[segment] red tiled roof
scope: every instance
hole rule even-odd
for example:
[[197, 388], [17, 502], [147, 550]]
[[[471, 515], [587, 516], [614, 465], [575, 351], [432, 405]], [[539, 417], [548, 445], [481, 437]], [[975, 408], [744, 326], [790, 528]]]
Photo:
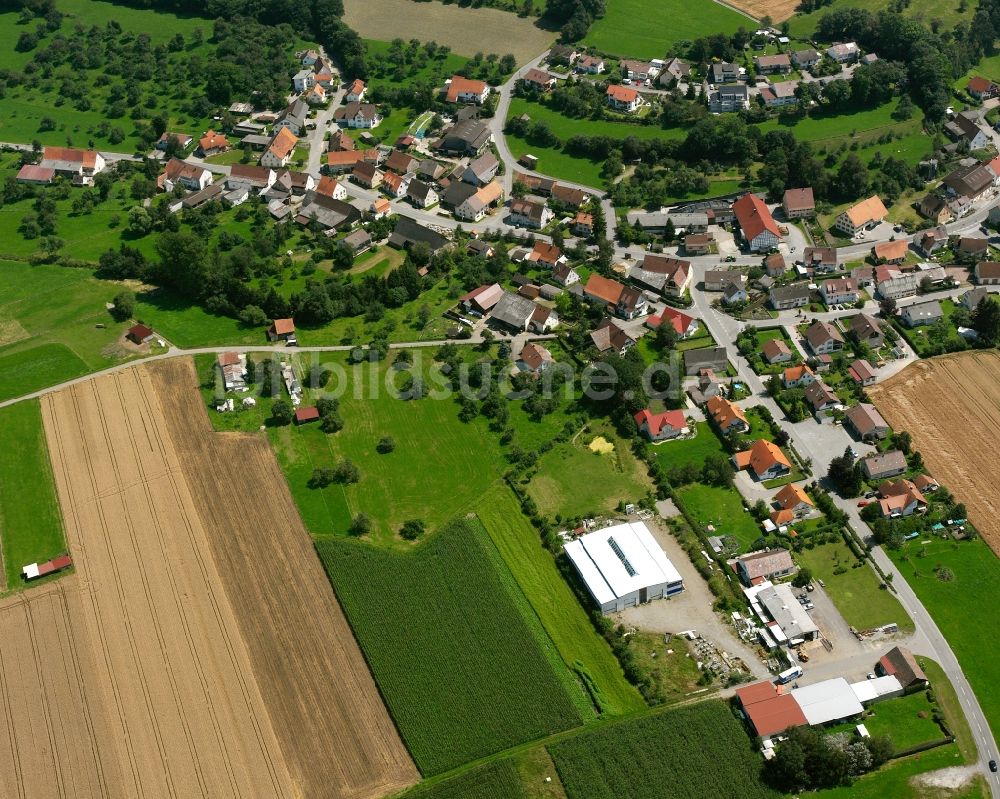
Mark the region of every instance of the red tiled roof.
[[471, 94], [480, 95], [486, 90], [487, 86], [484, 81], [468, 79], [462, 76], [454, 75], [447, 89], [447, 102], [457, 102], [460, 94]]
[[753, 194], [749, 192], [732, 204], [733, 211], [747, 241], [751, 241], [765, 231], [769, 231], [776, 237], [780, 238], [780, 232], [776, 223], [763, 201]]
[[653, 413], [648, 409], [644, 409], [635, 414], [634, 418], [637, 425], [641, 427], [644, 421], [647, 425], [651, 436], [658, 436], [664, 427], [669, 427], [676, 430], [680, 430], [686, 426], [686, 420], [682, 410], [674, 410], [658, 413]]
[[290, 318], [285, 318], [283, 319], [275, 319], [272, 326], [276, 335], [287, 335], [295, 332], [294, 320]]
[[295, 410], [295, 421], [299, 423], [318, 420], [320, 416], [318, 409], [314, 406], [308, 406], [306, 407], [301, 407]]
[[624, 103], [630, 103], [634, 102], [638, 95], [637, 91], [629, 87], [614, 85], [609, 85], [606, 90], [606, 94], [617, 102]]

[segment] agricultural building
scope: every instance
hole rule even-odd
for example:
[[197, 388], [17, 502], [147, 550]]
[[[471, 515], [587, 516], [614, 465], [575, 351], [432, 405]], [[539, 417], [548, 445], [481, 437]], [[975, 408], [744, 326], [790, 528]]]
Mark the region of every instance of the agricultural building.
[[791, 586], [787, 583], [775, 585], [766, 580], [743, 590], [755, 614], [764, 626], [761, 636], [768, 646], [785, 645], [793, 646], [807, 640], [813, 640], [819, 637], [819, 628], [795, 597]]
[[675, 595], [684, 589], [682, 577], [642, 522], [620, 524], [587, 534], [567, 544], [565, 550], [591, 595], [604, 613], [616, 612], [652, 600]]

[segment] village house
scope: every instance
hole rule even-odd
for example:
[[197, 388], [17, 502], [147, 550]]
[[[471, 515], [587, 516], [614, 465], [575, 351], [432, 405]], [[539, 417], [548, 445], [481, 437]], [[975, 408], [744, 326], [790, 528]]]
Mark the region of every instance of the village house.
[[949, 238], [949, 235], [945, 227], [943, 225], [920, 232], [915, 238], [915, 245], [919, 252], [925, 257], [929, 257], [939, 250], [947, 246]]
[[226, 187], [231, 190], [235, 190], [241, 187], [263, 193], [272, 186], [276, 179], [276, 172], [271, 168], [253, 165], [234, 164], [230, 169], [230, 173], [226, 180]]
[[[960, 145], [965, 145], [969, 151], [981, 150], [987, 146], [991, 140], [989, 129], [983, 125], [977, 112], [973, 110], [958, 113], [944, 125], [945, 132]], [[968, 168], [974, 168], [978, 165], [974, 164]]]
[[792, 353], [786, 342], [780, 338], [775, 338], [765, 341], [761, 349], [762, 354], [765, 360], [769, 364], [781, 363], [791, 361], [793, 357]]
[[557, 44], [552, 46], [548, 54], [547, 59], [548, 63], [568, 66], [572, 66], [579, 58], [581, 54], [573, 45]]
[[823, 274], [836, 272], [838, 268], [838, 261], [837, 250], [832, 247], [821, 247], [809, 246], [804, 249], [802, 263], [806, 270], [810, 270], [814, 274]]
[[590, 336], [591, 341], [600, 354], [612, 352], [622, 356], [635, 345], [636, 341], [613, 321], [609, 319], [604, 319], [595, 330], [591, 331]]
[[348, 87], [345, 94], [345, 101], [349, 103], [354, 102], [360, 103], [364, 101], [367, 89], [364, 81], [360, 79], [355, 79]]
[[849, 330], [859, 343], [864, 344], [874, 350], [881, 348], [886, 341], [879, 322], [867, 313], [860, 313], [850, 319]]
[[796, 105], [799, 101], [795, 93], [799, 84], [798, 81], [785, 81], [771, 84], [760, 89], [759, 95], [767, 108], [778, 108], [787, 106]]
[[503, 186], [497, 181], [493, 181], [476, 189], [472, 195], [467, 197], [454, 208], [454, 215], [459, 219], [470, 221], [479, 221], [487, 215], [491, 209], [500, 205], [504, 199]]
[[903, 474], [906, 470], [907, 466], [904, 454], [898, 450], [890, 450], [886, 452], [875, 454], [865, 458], [861, 462], [862, 471], [865, 477], [870, 480], [881, 480]]
[[450, 103], [458, 103], [482, 105], [486, 100], [489, 94], [489, 87], [484, 81], [466, 78], [455, 74], [450, 80], [446, 82], [445, 93], [446, 101]]
[[659, 314], [650, 316], [645, 323], [648, 328], [655, 330], [662, 324], [666, 324], [672, 327], [679, 338], [683, 339], [692, 336], [698, 329], [699, 323], [697, 319], [669, 306], [665, 306]]
[[553, 218], [553, 213], [545, 203], [527, 199], [516, 199], [511, 202], [510, 208], [509, 221], [512, 226], [540, 229], [545, 227]]
[[715, 395], [708, 398], [705, 408], [709, 416], [723, 434], [728, 434], [733, 432], [742, 433], [749, 431], [750, 425], [742, 409], [734, 403], [720, 396]]
[[755, 586], [769, 580], [787, 576], [795, 572], [797, 568], [787, 549], [778, 549], [757, 551], [743, 555], [736, 559], [734, 566], [739, 579], [747, 586]]
[[971, 312], [976, 309], [980, 302], [990, 296], [989, 289], [985, 286], [976, 286], [962, 294], [959, 300], [960, 304], [967, 310]]
[[385, 160], [382, 165], [384, 169], [392, 171], [402, 176], [413, 172], [418, 163], [417, 160], [405, 152], [401, 150], [394, 149]]
[[815, 380], [805, 387], [804, 392], [806, 401], [810, 404], [814, 413], [818, 413], [837, 408], [840, 404], [839, 397], [821, 380]]
[[976, 264], [974, 268], [974, 274], [975, 280], [978, 285], [1000, 285], [1000, 262], [982, 261]]
[[764, 267], [766, 275], [771, 278], [777, 278], [783, 276], [788, 268], [784, 258], [780, 252], [769, 254], [764, 260]]
[[304, 68], [294, 75], [292, 79], [294, 93], [301, 93], [306, 91], [316, 84], [312, 69]]
[[352, 172], [352, 179], [364, 188], [373, 189], [378, 188], [381, 184], [383, 179], [383, 175], [382, 171], [372, 164], [366, 163], [358, 163]]
[[247, 391], [246, 379], [247, 375], [246, 354], [228, 350], [217, 355], [216, 369], [226, 391]]
[[484, 316], [497, 304], [504, 294], [503, 288], [496, 283], [480, 286], [459, 298], [459, 302], [465, 311]]
[[869, 403], [859, 403], [846, 411], [845, 416], [846, 423], [862, 441], [882, 440], [888, 436], [890, 429], [889, 425], [874, 406]]
[[904, 272], [887, 265], [881, 265], [876, 268], [875, 282], [876, 292], [879, 297], [889, 299], [898, 299], [915, 296], [918, 288], [918, 276], [912, 272]]
[[805, 339], [813, 353], [817, 355], [830, 353], [844, 349], [844, 340], [839, 330], [830, 323], [823, 321], [816, 321], [805, 331]]
[[791, 61], [788, 55], [780, 52], [779, 54], [758, 56], [755, 60], [755, 64], [758, 74], [785, 73], [790, 72], [792, 68]]
[[874, 286], [875, 269], [871, 266], [865, 264], [852, 268], [849, 274], [857, 283], [859, 288], [865, 288]]
[[326, 104], [328, 98], [326, 89], [321, 84], [314, 84], [300, 96], [311, 106], [321, 106]]
[[[959, 167], [947, 175], [942, 182], [949, 197], [961, 197], [969, 203], [973, 203], [987, 196], [993, 189], [995, 175], [985, 166], [978, 163], [973, 163], [968, 165]], [[980, 146], [985, 146], [985, 142]]]
[[872, 228], [884, 221], [888, 213], [880, 197], [875, 194], [847, 209], [837, 216], [834, 227], [852, 237], [861, 231]]
[[19, 170], [15, 179], [19, 183], [38, 185], [47, 185], [53, 183], [55, 176], [55, 170], [50, 167], [44, 167], [34, 164], [23, 164]]
[[70, 178], [74, 185], [93, 185], [93, 178], [106, 169], [106, 161], [101, 154], [93, 150], [84, 150], [67, 147], [44, 146], [42, 153], [42, 158], [38, 166], [46, 170], [52, 170], [54, 176]]
[[690, 78], [691, 68], [690, 64], [676, 57], [668, 60], [665, 64], [659, 76], [659, 83], [664, 86], [669, 87], [679, 82], [686, 81]]
[[576, 64], [576, 71], [594, 75], [603, 73], [606, 69], [605, 61], [600, 57], [587, 54], [580, 57]]
[[589, 277], [583, 291], [585, 298], [593, 302], [607, 307], [609, 311], [629, 321], [645, 313], [647, 308], [647, 301], [640, 290], [623, 285], [617, 281], [593, 273]]
[[[813, 501], [800, 486], [790, 483], [782, 487], [773, 498], [773, 503], [776, 509], [791, 512], [797, 519], [807, 516], [813, 511], [815, 506]], [[782, 575], [767, 575], [768, 579]]]
[[515, 364], [520, 371], [537, 375], [543, 371], [553, 363], [554, 359], [551, 352], [539, 343], [527, 343], [522, 349]]
[[579, 283], [581, 278], [575, 269], [567, 264], [563, 263], [557, 265], [553, 268], [551, 277], [557, 283], [562, 286], [567, 287]]
[[729, 113], [749, 109], [749, 90], [747, 86], [742, 84], [729, 84], [719, 86], [709, 93], [709, 108], [714, 113]]
[[671, 257], [646, 252], [643, 256], [643, 260], [630, 268], [628, 274], [630, 281], [644, 288], [657, 292], [664, 296], [679, 297], [689, 288], [692, 277], [691, 262]]
[[746, 193], [735, 202], [732, 207], [738, 224], [742, 232], [743, 238], [751, 252], [765, 252], [778, 246], [781, 239], [781, 233], [769, 210], [763, 201], [752, 193]]
[[350, 233], [339, 242], [339, 246], [347, 247], [355, 257], [371, 248], [372, 243], [372, 239], [369, 233], [361, 228]]
[[909, 305], [902, 309], [900, 316], [904, 323], [910, 328], [926, 325], [931, 325], [943, 318], [944, 314], [940, 303], [936, 300], [928, 300]]
[[906, 517], [919, 512], [925, 512], [927, 508], [927, 501], [920, 489], [911, 481], [903, 478], [896, 480], [883, 482], [878, 488], [879, 505], [882, 516], [888, 518]]
[[351, 102], [336, 110], [334, 117], [335, 121], [340, 125], [349, 129], [374, 129], [382, 123], [382, 117], [377, 106], [370, 103]]
[[689, 388], [689, 394], [696, 404], [700, 405], [705, 404], [714, 398], [721, 398], [722, 390], [722, 384], [713, 369], [709, 368], [701, 368], [697, 374], [697, 381], [696, 386]]
[[845, 43], [837, 43], [830, 47], [826, 51], [826, 55], [839, 63], [848, 63], [856, 61], [860, 56], [860, 50], [858, 46], [855, 42], [849, 42]]
[[795, 67], [799, 69], [810, 70], [818, 64], [821, 58], [820, 54], [815, 49], [809, 48], [793, 52], [791, 57]]
[[186, 150], [193, 143], [193, 137], [187, 134], [172, 132], [164, 132], [157, 141], [155, 147], [157, 150], [166, 151], [169, 147], [171, 140], [175, 141], [180, 150]]
[[691, 234], [684, 237], [684, 247], [685, 253], [692, 256], [709, 254], [714, 240], [712, 234]]
[[230, 143], [225, 136], [210, 129], [199, 139], [198, 153], [203, 157], [207, 157], [225, 152], [230, 149]]
[[970, 78], [966, 86], [966, 91], [976, 99], [981, 102], [996, 97], [1000, 94], [1000, 90], [994, 82], [980, 76], [975, 76]]
[[786, 368], [782, 374], [782, 384], [785, 389], [791, 388], [808, 386], [816, 380], [815, 372], [806, 364], [800, 364]]
[[273, 320], [272, 324], [268, 329], [267, 334], [270, 341], [277, 341], [294, 342], [296, 339], [296, 332], [293, 318], [282, 318]]
[[326, 231], [348, 230], [361, 220], [361, 212], [352, 205], [344, 201], [312, 192], [305, 200], [295, 218], [295, 222], [303, 226], [313, 226]]
[[141, 345], [153, 341], [156, 337], [155, 332], [146, 325], [139, 323], [129, 328], [126, 332], [125, 336], [128, 340], [137, 345]]
[[857, 283], [853, 278], [846, 277], [844, 278], [832, 278], [821, 282], [819, 290], [824, 302], [827, 306], [838, 304], [855, 304], [859, 298], [859, 291]]
[[619, 67], [623, 76], [633, 81], [643, 82], [647, 80], [651, 80], [659, 74], [659, 67], [649, 62], [627, 59], [621, 61]]
[[740, 71], [738, 65], [728, 62], [720, 61], [712, 64], [709, 71], [709, 79], [711, 83], [716, 84], [732, 83], [739, 80]]
[[877, 374], [873, 366], [867, 359], [859, 358], [852, 362], [848, 368], [848, 372], [852, 379], [859, 385], [866, 387], [874, 384], [877, 380]]
[[929, 193], [922, 198], [918, 204], [918, 213], [938, 225], [943, 225], [953, 220], [954, 215], [948, 203], [944, 198], [933, 193]]
[[967, 263], [974, 261], [981, 261], [985, 259], [989, 250], [987, 238], [969, 237], [962, 236], [959, 240], [957, 247], [955, 251], [960, 260]]
[[260, 165], [269, 168], [277, 168], [284, 167], [291, 158], [298, 141], [297, 137], [286, 128], [281, 128], [275, 134], [260, 159]]
[[425, 209], [436, 205], [439, 201], [439, 196], [432, 186], [417, 179], [412, 179], [407, 186], [406, 195], [407, 199], [417, 208]]
[[541, 241], [536, 241], [526, 260], [538, 263], [540, 265], [551, 269], [560, 263], [564, 263], [568, 260], [563, 254], [559, 247], [547, 242]]
[[556, 84], [556, 78], [550, 74], [536, 68], [530, 68], [518, 78], [518, 84], [523, 87], [542, 92], [552, 89]]
[[652, 442], [664, 441], [688, 434], [687, 422], [682, 410], [673, 410], [657, 413], [652, 412], [648, 409], [644, 409], [635, 414], [634, 418], [639, 432]]
[[486, 152], [481, 156], [471, 161], [465, 169], [462, 175], [462, 180], [467, 183], [477, 186], [481, 186], [490, 182], [497, 174], [499, 167], [499, 162], [492, 152]]
[[757, 481], [763, 481], [780, 477], [790, 473], [792, 468], [791, 464], [781, 449], [773, 443], [764, 439], [759, 439], [752, 444], [751, 448], [737, 453], [733, 456], [733, 462], [738, 470], [748, 469]]
[[806, 283], [796, 283], [772, 288], [769, 293], [769, 303], [774, 310], [788, 310], [804, 306], [809, 302], [810, 291]]
[[880, 242], [871, 249], [873, 259], [876, 264], [901, 264], [905, 261], [908, 251], [908, 242], [904, 239], [894, 241]]
[[636, 111], [642, 105], [643, 100], [640, 94], [635, 89], [625, 86], [611, 84], [606, 88], [606, 98], [608, 106], [614, 110], [629, 113]]
[[160, 189], [166, 192], [171, 192], [177, 184], [189, 191], [200, 191], [212, 183], [214, 178], [211, 172], [203, 167], [180, 160], [173, 157], [166, 165], [162, 173], [158, 176], [157, 184]]
[[333, 88], [336, 77], [336, 71], [326, 59], [318, 57], [312, 65], [315, 81], [327, 89]]
[[280, 112], [273, 125], [273, 132], [275, 132], [280, 128], [287, 128], [296, 136], [300, 136], [305, 132], [307, 124], [307, 119], [310, 111], [309, 106], [302, 98], [297, 98], [284, 109]]
[[572, 231], [578, 236], [587, 238], [591, 236], [593, 232], [593, 217], [590, 213], [577, 212], [572, 223]]
[[399, 199], [405, 196], [410, 182], [408, 177], [392, 172], [385, 172], [382, 177], [381, 186], [382, 190], [395, 199]]
[[810, 218], [815, 215], [815, 203], [812, 187], [787, 189], [783, 194], [782, 207], [787, 219]]

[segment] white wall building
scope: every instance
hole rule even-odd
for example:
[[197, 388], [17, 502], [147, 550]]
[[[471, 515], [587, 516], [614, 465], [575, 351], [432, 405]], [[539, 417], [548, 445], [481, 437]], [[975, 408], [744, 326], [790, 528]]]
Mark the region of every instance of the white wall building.
[[684, 590], [682, 577], [644, 524], [636, 522], [616, 525], [590, 533], [566, 544], [565, 551], [603, 613], [611, 613], [652, 600], [674, 595]]

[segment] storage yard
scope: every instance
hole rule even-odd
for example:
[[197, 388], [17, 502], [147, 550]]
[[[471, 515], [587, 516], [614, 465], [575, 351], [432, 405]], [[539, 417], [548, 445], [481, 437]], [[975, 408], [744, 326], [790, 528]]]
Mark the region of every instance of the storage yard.
[[868, 389], [870, 397], [893, 429], [911, 432], [915, 449], [920, 451], [929, 472], [945, 485], [967, 506], [970, 520], [995, 552], [1000, 552], [1000, 498], [995, 489], [994, 465], [996, 452], [1000, 449], [1000, 353], [992, 350], [951, 355], [917, 362], [892, 378]]
[[[163, 368], [174, 394], [140, 367], [79, 384], [45, 397], [42, 411], [75, 574], [0, 605], [0, 693], [9, 746], [0, 747], [0, 795], [22, 797], [89, 796], [306, 796], [375, 797], [407, 786], [417, 778], [337, 605], [311, 549], [266, 442], [210, 435], [188, 361]], [[241, 506], [262, 485], [269, 485], [269, 515], [264, 522]], [[170, 426], [162, 410], [172, 410], [177, 426]]]

